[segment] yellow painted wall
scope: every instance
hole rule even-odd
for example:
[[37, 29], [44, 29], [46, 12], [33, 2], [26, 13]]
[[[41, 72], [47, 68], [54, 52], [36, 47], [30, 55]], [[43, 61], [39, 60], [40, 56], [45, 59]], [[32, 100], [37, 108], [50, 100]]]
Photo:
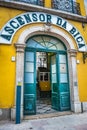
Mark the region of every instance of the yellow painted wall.
[[45, 0], [45, 7], [47, 8], [51, 8], [51, 0]]
[[[77, 53], [77, 58], [75, 58], [81, 62], [78, 64], [77, 65], [77, 71], [78, 83], [79, 97], [79, 98], [81, 102], [86, 101], [87, 101], [87, 59], [85, 64], [84, 65], [83, 60], [83, 54], [81, 53]], [[71, 23], [76, 27], [84, 38], [84, 39], [87, 44], [86, 40], [87, 42], [87, 32], [86, 34], [87, 30], [87, 24], [84, 25], [84, 29], [82, 26], [82, 23], [72, 21], [68, 21]]]
[[[27, 28], [27, 26], [25, 26], [15, 33], [13, 40], [11, 45], [1, 45], [0, 43], [0, 108], [8, 108], [12, 107], [14, 103], [15, 89], [15, 80], [16, 66], [16, 62], [12, 62], [11, 60], [12, 56], [16, 56], [16, 50], [14, 46], [14, 43], [16, 43], [19, 36], [23, 30]], [[82, 53], [78, 53], [77, 56], [77, 58], [80, 62], [80, 64], [77, 64], [77, 68], [78, 80], [79, 90], [80, 100], [83, 101], [87, 101], [87, 88], [86, 90], [87, 82], [87, 64], [87, 60], [85, 65], [84, 63], [83, 65], [82, 58]], [[0, 7], [0, 31], [4, 25], [12, 18], [22, 13], [24, 13], [24, 11], [17, 10], [13, 9]], [[68, 21], [70, 22], [80, 31], [86, 41], [87, 41], [87, 25], [85, 25], [85, 28], [82, 28], [82, 23], [75, 22], [73, 21]], [[50, 0], [48, 0], [45, 4], [45, 6], [49, 8], [51, 6], [51, 2], [49, 5]], [[84, 0], [77, 0], [81, 2]], [[84, 16], [84, 12], [82, 8], [82, 10]], [[34, 26], [32, 25], [34, 24], [30, 25], [28, 26]]]
[[86, 12], [84, 4], [84, 0], [76, 0], [77, 3], [80, 3], [81, 14], [82, 16], [86, 16]]
[[14, 95], [15, 79], [15, 62], [12, 62], [11, 59], [12, 56], [15, 56], [15, 50], [13, 45], [0, 45], [0, 108], [5, 108], [12, 107], [14, 102]]
[[78, 78], [78, 83], [79, 97], [81, 102], [86, 101], [87, 101], [87, 58], [86, 61], [85, 65], [83, 62], [83, 57], [82, 53], [78, 53], [77, 58], [80, 62], [81, 63], [77, 64], [77, 68], [78, 72], [77, 74]]
[[[13, 43], [10, 45], [1, 45], [0, 43], [0, 108], [8, 108], [12, 107], [14, 103], [15, 87], [15, 73], [16, 73], [15, 69], [15, 65], [16, 63], [11, 61], [12, 56], [15, 56], [16, 55], [16, 51]], [[23, 13], [23, 11], [16, 10], [12, 9], [4, 8], [0, 7], [0, 31], [1, 29], [4, 25], [5, 23], [6, 25], [6, 22], [17, 15], [21, 13]]]

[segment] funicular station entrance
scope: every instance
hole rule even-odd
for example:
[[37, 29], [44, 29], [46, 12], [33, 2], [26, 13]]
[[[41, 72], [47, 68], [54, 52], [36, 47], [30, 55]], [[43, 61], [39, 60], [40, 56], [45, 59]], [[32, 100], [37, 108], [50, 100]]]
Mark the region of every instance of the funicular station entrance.
[[70, 110], [70, 94], [69, 87], [68, 68], [68, 64], [66, 47], [63, 42], [55, 37], [44, 35], [37, 35], [30, 38], [26, 41], [25, 58], [24, 77], [24, 115], [29, 115], [40, 114], [51, 113], [59, 111], [65, 111]]

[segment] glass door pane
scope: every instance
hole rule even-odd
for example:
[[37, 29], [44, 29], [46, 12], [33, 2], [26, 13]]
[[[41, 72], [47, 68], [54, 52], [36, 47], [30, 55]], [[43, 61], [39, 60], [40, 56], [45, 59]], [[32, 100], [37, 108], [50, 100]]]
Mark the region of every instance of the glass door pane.
[[35, 78], [36, 74], [36, 63], [35, 59], [36, 55], [35, 57], [35, 52], [26, 51], [25, 54], [25, 63], [24, 74], [25, 72], [24, 79], [24, 114], [27, 115], [31, 115], [36, 113], [36, 76]]
[[59, 86], [60, 100], [60, 110], [69, 110], [70, 108], [70, 99], [69, 84], [68, 75], [68, 71], [67, 67], [68, 69], [67, 63], [67, 59], [66, 54], [62, 53], [64, 54], [59, 54], [59, 62], [58, 60], [59, 66]]
[[57, 56], [55, 53], [52, 57], [51, 55], [51, 80], [52, 94], [52, 108], [56, 110], [59, 110], [59, 91], [58, 93], [59, 90], [58, 85], [58, 81], [57, 76], [58, 78], [57, 69], [57, 65], [58, 67], [57, 62]]

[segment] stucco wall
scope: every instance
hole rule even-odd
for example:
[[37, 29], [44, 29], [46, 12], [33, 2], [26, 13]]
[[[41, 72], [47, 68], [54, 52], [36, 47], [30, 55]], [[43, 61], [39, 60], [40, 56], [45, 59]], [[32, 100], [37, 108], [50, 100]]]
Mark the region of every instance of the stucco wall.
[[[18, 38], [23, 31], [31, 26], [33, 26], [33, 23], [32, 25], [28, 25], [18, 30], [13, 38], [11, 45], [8, 45], [0, 44], [0, 108], [9, 108], [13, 107], [14, 103], [15, 93], [16, 75], [16, 59], [15, 60], [15, 61], [12, 61], [12, 56], [16, 57], [16, 50], [14, 44], [17, 42]], [[77, 52], [77, 60], [79, 60], [79, 64], [77, 64], [78, 81], [79, 91], [79, 95], [80, 101], [87, 101], [87, 88], [86, 90], [87, 84], [87, 59], [85, 64], [83, 64], [83, 60], [82, 53]], [[6, 8], [0, 7], [0, 31], [4, 25], [12, 18], [20, 14], [25, 12], [26, 11], [13, 9], [9, 8]], [[87, 24], [84, 24], [84, 28], [82, 27], [82, 23], [80, 22], [73, 21], [69, 20], [69, 22], [75, 26], [79, 31], [82, 35], [84, 38], [86, 42], [87, 40]], [[77, 2], [80, 2], [82, 15], [85, 16], [85, 13], [83, 4], [83, 0], [77, 0]], [[45, 3], [46, 8], [52, 6], [49, 4], [50, 0]], [[73, 43], [76, 47], [75, 42], [74, 42]], [[74, 40], [73, 38], [73, 42]]]

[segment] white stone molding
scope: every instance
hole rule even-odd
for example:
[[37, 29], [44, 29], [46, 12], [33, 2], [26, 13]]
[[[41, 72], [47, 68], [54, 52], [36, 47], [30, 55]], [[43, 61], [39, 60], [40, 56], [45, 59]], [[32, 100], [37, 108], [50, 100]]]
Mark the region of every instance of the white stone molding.
[[71, 35], [67, 33], [64, 32], [63, 29], [58, 29], [58, 27], [56, 28], [52, 27], [54, 26], [50, 26], [46, 27], [48, 26], [46, 25], [42, 24], [44, 25], [34, 26], [29, 28], [23, 31], [19, 37], [18, 41], [16, 42], [20, 44], [23, 43], [21, 44], [25, 43], [28, 38], [32, 36], [37, 34], [41, 34], [50, 35], [58, 38], [64, 42], [68, 50], [71, 49], [75, 49], [75, 47], [73, 43], [74, 42], [74, 38], [72, 41]]
[[15, 99], [14, 108], [12, 108], [11, 113], [11, 119], [14, 120], [15, 120], [16, 110], [16, 95], [17, 97], [16, 92], [17, 86], [19, 83], [20, 81], [21, 87], [21, 104], [20, 109], [21, 115], [21, 119], [23, 119], [23, 90], [24, 76], [24, 54], [25, 44], [20, 44], [16, 43], [15, 45], [16, 49], [16, 80], [15, 95]]
[[[51, 26], [50, 28], [48, 27], [44, 27], [44, 24], [39, 26], [38, 25], [34, 25], [34, 26], [27, 29], [22, 32], [18, 39], [17, 43], [15, 45], [17, 50], [16, 59], [16, 87], [19, 81], [20, 81], [22, 85], [22, 89], [21, 102], [21, 119], [23, 119], [23, 97], [24, 99], [23, 94], [23, 87], [24, 81], [23, 83], [24, 77], [24, 49], [26, 45], [25, 44], [26, 40], [30, 37], [39, 34], [37, 35], [42, 34], [53, 36], [61, 40], [65, 45], [69, 51], [67, 51], [68, 58], [69, 70], [70, 89], [71, 106], [71, 110], [75, 112], [81, 112], [81, 104], [79, 100], [78, 89], [78, 80], [77, 76], [76, 61], [76, 50], [74, 45], [76, 45], [72, 42], [75, 42], [71, 37], [69, 34], [64, 32], [63, 29], [57, 28], [59, 27], [55, 28], [55, 26]], [[12, 119], [15, 119], [15, 112], [16, 114], [15, 104], [14, 107], [12, 110], [12, 116], [11, 114]], [[15, 93], [15, 101], [16, 99], [16, 91]]]
[[[72, 50], [68, 51], [70, 58], [69, 57], [70, 62], [69, 66], [70, 80], [70, 91], [71, 105], [71, 109], [72, 111], [77, 113], [81, 112], [81, 102], [79, 100], [78, 83], [77, 73], [76, 60], [77, 51], [75, 50], [70, 49]], [[71, 72], [70, 70], [71, 68]]]

